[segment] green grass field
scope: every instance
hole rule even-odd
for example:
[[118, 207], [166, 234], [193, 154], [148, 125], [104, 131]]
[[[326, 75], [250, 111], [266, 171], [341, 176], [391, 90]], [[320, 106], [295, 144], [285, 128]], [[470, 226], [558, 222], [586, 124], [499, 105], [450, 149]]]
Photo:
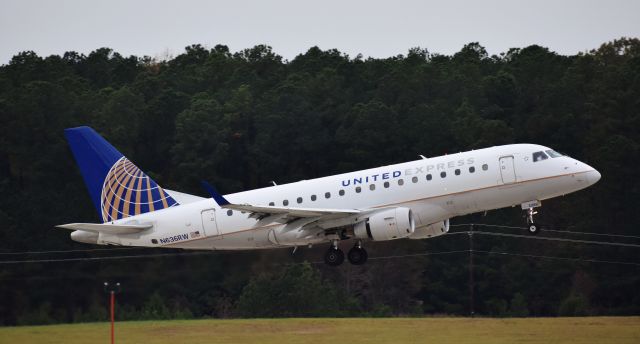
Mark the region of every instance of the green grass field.
[[[161, 343], [272, 343], [276, 344], [325, 343], [471, 343], [475, 344], [492, 343], [618, 343], [640, 343], [640, 317], [586, 317], [582, 318], [522, 318], [518, 319], [460, 318], [429, 318], [287, 319], [223, 320], [159, 321], [124, 322], [116, 324], [116, 342], [152, 344]], [[16, 343], [20, 344], [37, 343], [109, 343], [109, 322], [44, 326], [8, 327], [0, 328], [0, 343]]]

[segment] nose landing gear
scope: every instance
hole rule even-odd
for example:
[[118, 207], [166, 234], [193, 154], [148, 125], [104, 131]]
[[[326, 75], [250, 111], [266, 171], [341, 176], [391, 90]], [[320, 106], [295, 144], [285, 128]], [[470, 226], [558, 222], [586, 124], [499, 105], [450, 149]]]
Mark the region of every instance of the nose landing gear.
[[531, 202], [526, 202], [521, 205], [522, 209], [527, 209], [527, 216], [526, 214], [527, 222], [527, 230], [530, 234], [534, 234], [534, 235], [538, 233], [540, 228], [538, 224], [534, 222], [534, 217], [538, 212], [534, 208], [542, 206], [540, 201], [529, 201]]

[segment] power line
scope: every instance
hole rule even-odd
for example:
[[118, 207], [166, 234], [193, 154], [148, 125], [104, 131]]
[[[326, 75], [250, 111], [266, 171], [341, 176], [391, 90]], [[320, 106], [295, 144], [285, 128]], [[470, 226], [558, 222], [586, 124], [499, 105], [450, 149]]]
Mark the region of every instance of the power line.
[[500, 225], [482, 224], [470, 223], [467, 223], [463, 224], [450, 224], [450, 227], [463, 227], [476, 226], [495, 227], [501, 228], [518, 229], [523, 229], [521, 230], [527, 229], [526, 227], [510, 226]]
[[[446, 233], [445, 237], [446, 236], [450, 236], [460, 234], [467, 234], [470, 232], [468, 231], [458, 231], [454, 232], [450, 232]], [[476, 232], [478, 231], [474, 231], [474, 233]]]
[[28, 255], [43, 254], [62, 253], [85, 252], [109, 251], [113, 251], [143, 249], [148, 249], [148, 247], [120, 247], [118, 248], [113, 248], [91, 249], [81, 249], [63, 250], [41, 251], [34, 251], [12, 252], [0, 252], [0, 255]]
[[[60, 250], [38, 251], [5, 252], [0, 252], [0, 256], [13, 255], [26, 255], [49, 254], [67, 253], [86, 252], [107, 252], [111, 251], [134, 250], [148, 249], [148, 247], [119, 247], [117, 248], [82, 249]], [[640, 236], [613, 234], [586, 232], [582, 232], [562, 230], [541, 229], [541, 232], [545, 232], [562, 233], [584, 235], [604, 236], [613, 237], [625, 238], [640, 239]], [[487, 224], [451, 224], [450, 227], [468, 227], [472, 225], [475, 226], [489, 227], [509, 229], [526, 230], [526, 227], [511, 226]], [[447, 234], [449, 235], [469, 233], [466, 231], [462, 231], [460, 232], [451, 232]], [[474, 232], [478, 233], [481, 231], [476, 231]]]
[[[603, 241], [587, 240], [573, 239], [552, 237], [541, 236], [525, 235], [521, 235], [504, 233], [484, 231], [473, 231], [473, 233], [485, 235], [519, 238], [554, 241], [569, 242], [587, 244], [591, 244], [606, 245], [615, 246], [632, 247], [636, 248], [640, 247], [640, 244], [636, 244], [622, 243]], [[471, 231], [458, 231], [456, 232], [450, 232], [446, 235], [465, 234], [469, 234]]]
[[[114, 256], [69, 258], [49, 259], [13, 260], [0, 261], [0, 265], [40, 263], [71, 262], [133, 259], [181, 256], [191, 256], [202, 255], [221, 254], [221, 251], [199, 251], [197, 252], [180, 252], [149, 254]], [[504, 237], [517, 238], [576, 243], [614, 246], [640, 248], [640, 244], [617, 243], [613, 242], [560, 238], [526, 235], [522, 235], [483, 231], [461, 231], [457, 232], [451, 232], [446, 235], [465, 234], [476, 233], [474, 234]], [[469, 252], [469, 250], [456, 250], [458, 251], [433, 252], [377, 257], [369, 257], [370, 260], [393, 259], [410, 257]], [[108, 251], [134, 249], [142, 249], [137, 246], [132, 248], [91, 249], [85, 250], [51, 251], [39, 251], [29, 252], [38, 254], [51, 253], [78, 252]], [[15, 251], [14, 254], [19, 254]]]
[[592, 232], [580, 232], [564, 230], [559, 230], [541, 229], [541, 231], [548, 232], [566, 233], [573, 234], [589, 235], [614, 237], [625, 238], [640, 239], [640, 236], [625, 235], [617, 234], [594, 233]]
[[[615, 261], [591, 259], [567, 257], [550, 256], [540, 255], [522, 254], [506, 252], [489, 251], [479, 250], [470, 250], [462, 250], [438, 252], [431, 252], [421, 253], [402, 255], [388, 256], [370, 257], [369, 260], [380, 260], [402, 258], [423, 256], [458, 253], [481, 253], [499, 255], [517, 256], [522, 257], [532, 258], [549, 259], [571, 261], [577, 261], [593, 263], [603, 263], [627, 265], [636, 266], [640, 266], [640, 263], [620, 261]], [[321, 262], [312, 262], [320, 264]]]
[[[67, 262], [90, 261], [129, 259], [154, 258], [161, 257], [184, 256], [191, 256], [215, 254], [223, 254], [219, 251], [200, 251], [198, 252], [168, 253], [141, 255], [112, 256], [108, 257], [92, 257], [72, 258], [50, 259], [24, 260], [0, 261], [0, 264], [19, 264], [42, 263]], [[410, 257], [434, 255], [467, 252], [469, 250], [460, 250], [456, 251], [434, 252], [400, 255], [376, 257], [372, 257], [368, 260], [387, 259], [393, 259]], [[311, 262], [312, 264], [321, 263], [325, 263], [323, 262]]]
[[374, 260], [395, 259], [400, 258], [415, 257], [422, 256], [441, 255], [446, 254], [463, 253], [467, 253], [470, 251], [468, 250], [454, 250], [454, 251], [432, 252], [419, 253], [413, 254], [397, 255], [389, 256], [369, 257], [368, 260]]
[[[460, 253], [481, 253], [499, 255], [515, 256], [531, 258], [549, 259], [571, 261], [577, 261], [593, 263], [603, 263], [627, 265], [636, 266], [640, 266], [640, 263], [620, 261], [615, 261], [591, 259], [567, 257], [550, 256], [542, 255], [520, 254], [516, 253], [492, 251], [476, 250], [474, 249], [470, 250], [462, 250], [439, 252], [431, 252], [412, 254], [393, 256], [388, 256], [370, 257], [369, 260], [380, 260], [400, 258], [434, 255]], [[321, 261], [316, 263], [322, 263]]]
[[[640, 239], [640, 236], [629, 235], [615, 234], [604, 233], [586, 232], [579, 231], [559, 230], [548, 229], [542, 228], [540, 232], [548, 232], [561, 233], [582, 235], [605, 236], [612, 237], [625, 238], [636, 239]], [[509, 229], [526, 230], [526, 227], [512, 226], [501, 225], [487, 224], [477, 224], [467, 223], [465, 224], [451, 224], [450, 227], [465, 227], [474, 226], [491, 227]]]
[[0, 265], [5, 264], [18, 264], [41, 263], [70, 262], [87, 261], [115, 260], [124, 259], [133, 259], [154, 258], [161, 257], [184, 256], [195, 256], [200, 255], [223, 254], [219, 251], [200, 251], [198, 252], [188, 252], [148, 254], [117, 256], [95, 257], [70, 258], [52, 259], [23, 260], [0, 261]]
[[600, 260], [566, 257], [549, 256], [539, 255], [522, 254], [505, 252], [489, 251], [477, 250], [473, 250], [474, 253], [481, 253], [495, 255], [502, 255], [524, 257], [530, 258], [549, 259], [556, 260], [573, 261], [577, 261], [595, 263], [601, 263], [616, 264], [636, 266], [640, 266], [640, 263], [617, 261]]
[[[576, 261], [594, 263], [603, 263], [636, 266], [640, 266], [640, 263], [620, 261], [615, 261], [555, 256], [540, 255], [522, 254], [507, 252], [476, 250], [457, 250], [437, 252], [427, 252], [399, 255], [380, 256], [376, 257], [370, 257], [369, 260], [384, 260], [428, 256], [464, 253], [481, 253], [495, 255], [514, 256], [530, 258], [548, 259], [570, 261]], [[202, 255], [223, 254], [219, 251], [200, 251], [196, 252], [170, 253], [160, 254], [138, 255], [103, 257], [69, 258], [57, 259], [27, 260], [5, 261], [0, 262], [0, 264], [20, 264], [41, 263], [64, 262], [93, 261], [127, 259], [134, 259], [181, 256], [197, 256]], [[323, 264], [322, 261], [308, 262], [311, 264]], [[279, 265], [288, 265], [297, 263], [284, 263]]]
[[571, 239], [563, 238], [556, 238], [540, 236], [525, 235], [521, 235], [502, 233], [482, 231], [475, 231], [472, 233], [483, 235], [499, 236], [504, 237], [523, 238], [541, 240], [567, 242], [586, 244], [606, 245], [613, 246], [629, 247], [640, 248], [640, 244], [617, 243], [611, 242], [588, 240]]

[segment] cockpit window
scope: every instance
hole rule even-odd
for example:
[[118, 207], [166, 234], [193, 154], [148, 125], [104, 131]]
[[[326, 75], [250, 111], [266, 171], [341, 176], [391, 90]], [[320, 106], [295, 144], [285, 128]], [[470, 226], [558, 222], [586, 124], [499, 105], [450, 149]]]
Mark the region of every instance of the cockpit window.
[[553, 150], [546, 150], [546, 152], [551, 158], [555, 158], [563, 156], [564, 155], [560, 153]]
[[533, 155], [533, 161], [535, 162], [548, 159], [548, 156], [542, 151], [538, 151], [540, 152], [534, 152]]

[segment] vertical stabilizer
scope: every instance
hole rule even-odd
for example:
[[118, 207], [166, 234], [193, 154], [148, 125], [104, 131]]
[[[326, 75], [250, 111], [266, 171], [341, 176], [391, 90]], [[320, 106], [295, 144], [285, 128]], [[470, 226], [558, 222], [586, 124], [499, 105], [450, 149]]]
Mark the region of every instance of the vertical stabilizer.
[[95, 206], [104, 222], [108, 222], [177, 205], [179, 204], [157, 184], [90, 127], [83, 127], [65, 129], [65, 136], [70, 146]]

